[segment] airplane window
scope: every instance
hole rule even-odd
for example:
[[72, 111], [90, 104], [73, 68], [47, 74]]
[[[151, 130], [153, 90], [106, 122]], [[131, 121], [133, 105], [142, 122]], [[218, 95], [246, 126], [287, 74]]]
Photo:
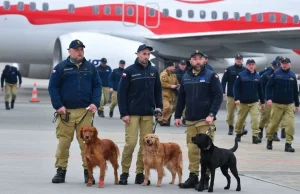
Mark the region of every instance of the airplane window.
[[163, 9], [163, 15], [164, 17], [168, 17], [169, 15], [169, 10], [167, 9]]
[[296, 14], [293, 18], [293, 22], [296, 24], [298, 24], [299, 20], [299, 16], [297, 15]]
[[93, 13], [95, 14], [99, 14], [99, 6], [98, 5], [94, 5], [93, 8]]
[[274, 14], [270, 14], [270, 19], [269, 17], [270, 21], [270, 22], [274, 23], [276, 20], [276, 16]]
[[36, 11], [36, 3], [34, 2], [30, 2], [29, 7], [31, 12], [32, 11]]
[[47, 3], [43, 3], [42, 6], [43, 11], [48, 11], [49, 9], [49, 4]]
[[178, 9], [176, 11], [176, 17], [180, 18], [181, 16], [182, 18], [182, 10]]
[[188, 16], [189, 18], [193, 18], [194, 16], [194, 11], [192, 10], [188, 10]]
[[3, 3], [3, 7], [5, 10], [9, 10], [10, 8], [10, 2], [8, 1], [4, 1]]
[[109, 6], [105, 6], [104, 9], [104, 13], [105, 15], [109, 15], [111, 12], [111, 7]]
[[119, 6], [117, 6], [115, 10], [116, 15], [121, 15], [122, 13], [122, 8]]
[[287, 23], [287, 15], [283, 14], [281, 16], [281, 22], [283, 23]]
[[264, 14], [260, 13], [258, 14], [257, 15], [257, 21], [262, 22], [263, 22], [263, 15]]
[[251, 13], [246, 13], [245, 16], [246, 21], [251, 21], [252, 20]]
[[150, 8], [149, 11], [149, 16], [153, 17], [157, 14], [156, 13], [154, 8]]
[[234, 20], [238, 21], [239, 19], [240, 21], [240, 16], [239, 12], [234, 12]]
[[68, 7], [68, 12], [70, 13], [74, 13], [75, 12], [75, 8], [74, 4], [69, 4]]
[[133, 7], [127, 7], [127, 15], [132, 16], [134, 15], [134, 12]]
[[17, 7], [19, 11], [20, 11], [24, 10], [24, 2], [18, 2]]
[[200, 13], [200, 17], [201, 19], [205, 19], [206, 15], [206, 12], [203, 10], [201, 10]]
[[217, 12], [216, 11], [212, 11], [211, 16], [212, 19], [217, 19]]
[[223, 20], [228, 20], [229, 16], [228, 12], [223, 12]]

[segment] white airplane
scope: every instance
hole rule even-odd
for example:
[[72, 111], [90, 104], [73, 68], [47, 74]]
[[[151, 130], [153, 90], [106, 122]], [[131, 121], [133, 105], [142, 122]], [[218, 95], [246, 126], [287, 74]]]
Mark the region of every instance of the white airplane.
[[85, 57], [97, 66], [102, 57], [106, 57], [111, 68], [117, 68], [119, 59], [124, 59], [129, 64], [133, 63], [138, 45], [145, 43], [151, 45], [155, 50], [152, 55], [151, 61], [162, 71], [165, 60], [174, 60], [187, 59], [192, 50], [199, 49], [206, 53], [209, 57], [209, 62], [217, 72], [223, 72], [226, 67], [233, 64], [233, 57], [237, 54], [242, 54], [246, 58], [255, 58], [259, 69], [266, 67], [278, 54], [291, 58], [294, 72], [299, 72], [300, 53], [299, 46], [300, 41], [299, 0], [274, 1], [270, 0], [159, 0], [131, 0], [127, 1], [113, 0], [91, 0], [87, 1], [79, 0], [49, 0], [45, 1], [25, 0], [12, 0], [8, 1], [0, 1], [0, 62], [17, 63], [23, 76], [48, 79], [53, 67], [68, 56], [67, 48], [72, 39], [80, 39], [86, 46]]

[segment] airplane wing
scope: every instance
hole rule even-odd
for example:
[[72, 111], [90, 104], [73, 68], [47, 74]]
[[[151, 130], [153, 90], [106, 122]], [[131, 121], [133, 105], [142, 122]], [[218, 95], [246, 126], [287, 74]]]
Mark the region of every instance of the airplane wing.
[[250, 58], [251, 56], [255, 57], [260, 55], [254, 53], [261, 53], [280, 54], [289, 53], [291, 49], [299, 49], [300, 41], [300, 28], [290, 28], [288, 29], [265, 29], [259, 30], [239, 31], [217, 32], [199, 33], [185, 34], [163, 35], [158, 35], [147, 37], [149, 43], [153, 42], [156, 44], [167, 44], [175, 46], [180, 46], [191, 49], [196, 49], [196, 48], [201, 50], [210, 56], [213, 56], [219, 58], [230, 58], [234, 56], [237, 52], [241, 53], [246, 52]]

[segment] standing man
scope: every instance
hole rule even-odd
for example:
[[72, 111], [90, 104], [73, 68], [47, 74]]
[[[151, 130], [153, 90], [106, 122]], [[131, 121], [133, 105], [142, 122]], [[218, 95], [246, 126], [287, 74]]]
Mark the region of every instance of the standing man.
[[273, 148], [272, 144], [273, 138], [274, 133], [278, 130], [279, 123], [283, 120], [285, 121], [286, 137], [285, 152], [295, 152], [295, 150], [291, 145], [294, 138], [295, 131], [294, 124], [295, 111], [298, 112], [299, 110], [299, 102], [297, 80], [295, 74], [290, 70], [291, 62], [289, 58], [283, 58], [280, 68], [272, 74], [269, 81], [266, 86], [267, 104], [272, 107], [271, 112], [268, 128], [267, 135], [267, 149], [271, 150]]
[[101, 117], [105, 117], [104, 112], [104, 107], [107, 103], [109, 99], [109, 83], [108, 78], [109, 80], [109, 75], [110, 75], [112, 71], [111, 67], [107, 65], [107, 60], [106, 58], [102, 58], [100, 61], [100, 65], [97, 68], [97, 70], [100, 76], [102, 84], [102, 95], [99, 109], [98, 110], [98, 116]]
[[173, 105], [174, 102], [176, 98], [177, 88], [179, 88], [179, 83], [177, 79], [175, 72], [174, 74], [175, 66], [173, 62], [169, 62], [166, 64], [167, 68], [160, 74], [160, 79], [162, 87], [163, 107], [162, 117], [157, 121], [159, 121], [161, 126], [170, 126], [170, 121], [172, 113]]
[[[18, 81], [19, 79], [19, 88], [21, 87], [22, 81], [21, 73], [19, 72], [17, 68], [12, 66], [6, 65], [2, 73], [1, 78], [1, 89], [3, 93], [4, 91], [4, 87], [3, 89], [4, 82], [5, 80], [5, 104], [6, 110], [9, 110], [14, 108], [14, 104], [16, 99], [17, 93], [17, 83]], [[9, 108], [9, 101], [10, 95], [12, 95], [11, 101], [11, 105]], [[17, 81], [17, 76], [18, 78], [18, 80]]]
[[113, 117], [113, 113], [114, 109], [117, 104], [117, 92], [119, 83], [122, 75], [124, 71], [125, 63], [125, 61], [124, 60], [120, 60], [119, 64], [119, 68], [114, 69], [110, 75], [109, 78], [109, 91], [112, 92], [112, 100], [111, 102], [109, 116], [112, 117]]
[[264, 109], [264, 105], [265, 101], [264, 97], [263, 90], [259, 74], [255, 70], [256, 65], [254, 59], [247, 59], [246, 66], [247, 70], [242, 72], [238, 74], [237, 78], [234, 84], [234, 92], [233, 90], [235, 103], [239, 106], [238, 111], [238, 117], [235, 128], [236, 135], [239, 141], [241, 141], [241, 137], [244, 133], [242, 128], [248, 114], [249, 112], [251, 117], [252, 139], [252, 143], [255, 144], [261, 143], [261, 140], [258, 136], [259, 132], [259, 125], [258, 120], [259, 116], [258, 105], [258, 100], [260, 100], [262, 110]]
[[[190, 61], [191, 67], [183, 77], [181, 83], [178, 96], [178, 100], [175, 113], [175, 126], [182, 126], [181, 116], [184, 109], [186, 106], [186, 122], [189, 126], [186, 131], [187, 135], [186, 138], [188, 150], [189, 166], [190, 174], [187, 180], [179, 185], [180, 188], [194, 188], [198, 182], [200, 158], [200, 150], [196, 145], [192, 143], [191, 138], [192, 137], [199, 133], [206, 133], [211, 126], [211, 137], [214, 141], [215, 120], [223, 100], [222, 87], [218, 75], [205, 67], [204, 60], [204, 54], [197, 50], [195, 50], [190, 57]], [[205, 179], [205, 189], [209, 188], [208, 187], [209, 175]], [[199, 121], [204, 120], [206, 121]]]
[[[175, 69], [175, 73], [178, 81], [180, 85], [183, 75], [186, 73], [187, 69], [186, 61], [184, 60], [180, 60], [178, 66], [179, 67]], [[177, 104], [178, 94], [176, 94], [176, 98], [173, 105], [172, 114], [175, 112], [176, 104]], [[185, 108], [182, 115], [182, 121], [184, 125], [185, 123]], [[175, 115], [174, 113], [174, 117], [175, 119]]]
[[[143, 44], [138, 47], [137, 52], [137, 57], [133, 65], [131, 65], [124, 70], [118, 89], [118, 106], [122, 119], [125, 123], [125, 146], [123, 150], [121, 163], [122, 167], [122, 173], [120, 176], [119, 184], [123, 185], [127, 185], [127, 181], [132, 160], [132, 156], [138, 140], [138, 133], [140, 133], [139, 138], [139, 150], [137, 158], [135, 184], [142, 184], [144, 180], [144, 166], [142, 158], [143, 158], [143, 147], [142, 142], [145, 135], [153, 132], [153, 114], [159, 112], [161, 115], [161, 110], [163, 106], [162, 101], [162, 89], [159, 74], [154, 66], [152, 66], [149, 60], [151, 51], [154, 49], [147, 45]], [[149, 180], [147, 184], [151, 184]]]
[[208, 57], [205, 53], [204, 56], [205, 61], [204, 64], [205, 62], [205, 67], [212, 71], [214, 71], [212, 67], [210, 67], [212, 66], [208, 64]]
[[[101, 94], [101, 81], [98, 73], [94, 65], [88, 62], [84, 57], [84, 44], [79, 40], [73, 40], [69, 46], [69, 57], [65, 60], [55, 66], [50, 78], [48, 90], [50, 95], [53, 108], [56, 110], [57, 115], [56, 136], [58, 140], [58, 145], [56, 153], [56, 160], [55, 167], [57, 168], [57, 172], [52, 181], [52, 183], [64, 183], [67, 169], [69, 155], [69, 151], [74, 135], [74, 131], [76, 131], [76, 137], [80, 147], [84, 171], [85, 184], [88, 182], [88, 170], [83, 155], [83, 141], [80, 137], [80, 129], [84, 126], [91, 126], [93, 121], [93, 115], [99, 106]], [[93, 182], [95, 185], [95, 181], [93, 177]]]
[[[234, 100], [233, 89], [234, 83], [238, 74], [241, 72], [246, 70], [242, 63], [243, 61], [243, 56], [241, 55], [237, 55], [235, 58], [235, 64], [232, 66], [231, 66], [226, 69], [222, 78], [222, 84], [224, 96], [226, 96], [226, 91], [225, 93], [226, 85], [227, 82], [227, 102], [226, 106], [227, 112], [227, 120], [226, 120], [229, 126], [229, 130], [228, 135], [233, 135], [234, 125], [234, 116], [235, 118], [234, 112], [236, 108], [236, 105]], [[244, 134], [248, 133], [247, 132], [245, 129], [246, 121], [244, 124]]]
[[[261, 115], [259, 125], [260, 132], [259, 133], [259, 138], [262, 139], [263, 135], [263, 131], [264, 127], [266, 129], [268, 128], [269, 118], [270, 118], [271, 106], [265, 106], [265, 109], [261, 111]], [[266, 86], [269, 80], [269, 79], [274, 72], [275, 71], [280, 67], [280, 62], [276, 60], [275, 60], [271, 63], [272, 65], [272, 69], [266, 72], [261, 76], [261, 80], [264, 94], [266, 100], [266, 96], [265, 94], [266, 90]], [[274, 133], [273, 141], [280, 141], [280, 140], [277, 135], [277, 132]]]
[[[273, 69], [272, 66], [267, 66], [269, 67], [265, 67], [264, 70], [260, 71], [259, 74], [261, 76], [266, 72], [267, 72]], [[275, 61], [277, 61], [281, 62], [283, 58], [282, 56], [277, 56], [275, 59]]]

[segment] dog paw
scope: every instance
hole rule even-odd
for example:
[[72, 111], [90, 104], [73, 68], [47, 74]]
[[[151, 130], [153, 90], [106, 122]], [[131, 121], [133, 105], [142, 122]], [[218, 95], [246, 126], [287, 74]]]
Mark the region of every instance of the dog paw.
[[170, 181], [172, 182], [169, 182], [169, 184], [174, 184], [174, 181]]
[[92, 186], [93, 182], [88, 182], [86, 186], [88, 186], [88, 187]]
[[144, 182], [140, 185], [145, 186], [147, 185], [147, 182]]
[[209, 188], [208, 191], [209, 192], [213, 192], [213, 188]]
[[231, 187], [227, 186], [223, 188], [226, 190], [231, 189], [229, 188]]
[[159, 184], [157, 184], [156, 187], [161, 187], [161, 185]]
[[237, 187], [236, 191], [241, 191], [241, 187]]

